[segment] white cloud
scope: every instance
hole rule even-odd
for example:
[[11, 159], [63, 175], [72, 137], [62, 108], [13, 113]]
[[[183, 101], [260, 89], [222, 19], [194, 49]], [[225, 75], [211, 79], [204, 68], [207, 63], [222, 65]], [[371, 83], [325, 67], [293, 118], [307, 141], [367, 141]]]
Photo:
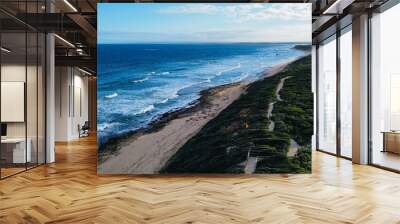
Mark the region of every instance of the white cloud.
[[[105, 41], [111, 40], [115, 42], [127, 40], [131, 42], [298, 42], [311, 42], [311, 4], [269, 3], [227, 4], [195, 4], [166, 5], [158, 13], [169, 14], [173, 17], [180, 14], [194, 14], [203, 15], [199, 18], [205, 18], [205, 23], [198, 27], [194, 24], [190, 27], [184, 26], [180, 27], [179, 21], [168, 29], [151, 29], [136, 30], [132, 27], [132, 31], [124, 32], [102, 32], [100, 40]], [[223, 19], [222, 23], [213, 23], [214, 19]]]
[[278, 28], [280, 30], [272, 29], [248, 29], [244, 28], [232, 30], [216, 29], [204, 31], [192, 32], [177, 32], [169, 33], [147, 32], [128, 32], [122, 33], [108, 32], [102, 32], [99, 36], [99, 43], [110, 42], [114, 42], [114, 43], [128, 40], [131, 42], [311, 42], [311, 24], [305, 28], [303, 25], [284, 25]]
[[248, 29], [226, 30], [212, 30], [204, 32], [200, 32], [192, 33], [192, 37], [191, 40], [207, 41], [214, 42], [311, 42], [311, 24], [305, 28], [303, 25], [291, 25], [283, 26], [279, 27], [279, 30], [273, 29]]
[[170, 6], [160, 11], [161, 13], [178, 14], [218, 14], [233, 18], [236, 22], [259, 21], [265, 21], [275, 19], [286, 20], [311, 21], [311, 4], [291, 3], [269, 3], [265, 4], [259, 3], [251, 3], [247, 4], [228, 5], [220, 4], [187, 4], [176, 6]]
[[218, 7], [214, 5], [206, 4], [184, 4], [186, 5], [173, 6], [169, 6], [164, 9], [160, 10], [161, 13], [176, 14], [213, 14], [218, 12]]

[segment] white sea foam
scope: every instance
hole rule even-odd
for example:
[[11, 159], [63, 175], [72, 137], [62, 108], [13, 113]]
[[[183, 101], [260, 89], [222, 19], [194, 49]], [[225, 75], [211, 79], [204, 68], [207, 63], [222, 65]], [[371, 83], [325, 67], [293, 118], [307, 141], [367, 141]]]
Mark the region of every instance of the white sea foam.
[[176, 90], [170, 98], [169, 96], [169, 99], [173, 99], [178, 97], [179, 95], [178, 94], [179, 90], [177, 90], [177, 92]]
[[103, 131], [110, 128], [114, 127], [120, 124], [121, 123], [116, 122], [110, 123], [106, 123], [106, 122], [104, 123], [99, 123], [98, 128], [97, 126], [98, 131]]
[[143, 113], [145, 113], [150, 111], [154, 109], [155, 108], [154, 105], [151, 105], [147, 107], [142, 110]]
[[216, 76], [218, 76], [222, 75], [222, 74], [227, 72], [232, 71], [241, 67], [241, 63], [238, 63], [238, 65], [225, 70], [223, 70], [219, 72], [217, 72]]
[[156, 104], [164, 104], [168, 102], [169, 100], [177, 98], [179, 96], [178, 93], [179, 90], [176, 90], [176, 91], [172, 93], [172, 95], [168, 97], [163, 99], [159, 102]]
[[151, 111], [155, 108], [154, 105], [150, 105], [144, 108], [138, 112], [134, 113], [134, 115], [138, 115], [146, 113]]
[[110, 99], [118, 96], [118, 93], [114, 92], [115, 93], [105, 96], [105, 98]]
[[207, 83], [211, 83], [211, 79], [209, 78], [207, 78], [207, 79], [198, 83], [192, 84], [191, 86], [197, 85], [198, 84]]
[[174, 98], [175, 98], [179, 96], [179, 94], [181, 91], [194, 86], [200, 83], [190, 83], [192, 84], [185, 85], [181, 87], [175, 91], [173, 99]]
[[166, 75], [170, 74], [170, 72], [162, 72], [161, 75]]
[[159, 103], [163, 104], [169, 101], [169, 98], [166, 98]]
[[238, 78], [236, 81], [236, 82], [240, 82], [244, 80], [249, 77], [249, 73], [241, 73], [243, 74], [239, 77]]
[[148, 77], [141, 79], [137, 80], [133, 80], [130, 82], [135, 83], [139, 83], [149, 80], [149, 77]]

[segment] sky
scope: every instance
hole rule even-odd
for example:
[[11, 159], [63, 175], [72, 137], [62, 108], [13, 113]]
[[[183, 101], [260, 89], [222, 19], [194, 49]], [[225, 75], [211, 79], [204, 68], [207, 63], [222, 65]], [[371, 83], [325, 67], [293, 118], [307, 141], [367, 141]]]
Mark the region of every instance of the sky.
[[168, 43], [189, 42], [208, 43], [231, 42], [311, 42], [311, 4], [307, 3], [250, 3], [234, 4], [218, 3], [214, 4], [192, 3], [185, 4], [181, 3], [100, 3], [98, 7], [98, 43]]

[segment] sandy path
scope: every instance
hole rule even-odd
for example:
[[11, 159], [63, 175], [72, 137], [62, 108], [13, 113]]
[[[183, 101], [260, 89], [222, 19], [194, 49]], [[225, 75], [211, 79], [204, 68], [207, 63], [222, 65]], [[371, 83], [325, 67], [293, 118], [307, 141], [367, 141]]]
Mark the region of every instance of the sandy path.
[[272, 132], [274, 129], [275, 125], [274, 121], [270, 119], [272, 117], [272, 113], [274, 106], [274, 104], [277, 102], [272, 102], [270, 103], [269, 104], [267, 115], [267, 117], [270, 121], [268, 128], [269, 129], [267, 130]]
[[[281, 90], [283, 87], [284, 83], [287, 79], [291, 78], [291, 76], [287, 76], [287, 77], [282, 78], [277, 86], [275, 93], [277, 101], [274, 101], [270, 103], [267, 111], [267, 117], [270, 121], [268, 128], [269, 131], [274, 131], [275, 124], [273, 120], [271, 120], [274, 104], [278, 101], [283, 101], [279, 94]], [[248, 157], [245, 168], [244, 169], [245, 174], [249, 174], [254, 173], [257, 166], [257, 162], [259, 161], [258, 157]], [[290, 141], [291, 145], [287, 154], [289, 156], [294, 156], [297, 152], [298, 145], [294, 140], [290, 139]], [[297, 145], [297, 148], [291, 146], [295, 146]]]
[[255, 172], [257, 166], [258, 158], [259, 157], [249, 157], [247, 161], [246, 165], [244, 169], [244, 173], [247, 174], [251, 174]]
[[274, 121], [270, 119], [272, 117], [272, 113], [274, 106], [274, 104], [278, 101], [282, 101], [282, 100], [279, 93], [280, 93], [280, 91], [283, 87], [285, 80], [286, 80], [292, 77], [288, 76], [281, 79], [279, 84], [278, 85], [275, 93], [276, 95], [277, 101], [276, 101], [269, 103], [269, 105], [267, 113], [267, 117], [270, 121], [268, 128], [269, 131], [273, 131], [275, 126], [275, 125]]
[[283, 87], [284, 83], [287, 79], [291, 78], [291, 76], [287, 76], [287, 77], [281, 79], [279, 84], [278, 85], [276, 92], [276, 97], [278, 101], [283, 101], [280, 95], [280, 92]]
[[[200, 109], [184, 116], [173, 120], [169, 122], [161, 129], [155, 132], [142, 135], [138, 137], [133, 137], [121, 144], [118, 154], [109, 158], [98, 166], [98, 172], [106, 174], [153, 174], [158, 172], [177, 151], [182, 146], [192, 137], [208, 122], [219, 114], [223, 110], [239, 97], [245, 90], [245, 84], [240, 84], [227, 87], [212, 95], [208, 106]], [[268, 69], [263, 76], [263, 78], [270, 77], [282, 71], [285, 67], [296, 59], [294, 59]]]
[[291, 139], [290, 140], [290, 146], [288, 150], [287, 155], [289, 157], [294, 157], [297, 153], [299, 147], [300, 147], [298, 143], [295, 140]]

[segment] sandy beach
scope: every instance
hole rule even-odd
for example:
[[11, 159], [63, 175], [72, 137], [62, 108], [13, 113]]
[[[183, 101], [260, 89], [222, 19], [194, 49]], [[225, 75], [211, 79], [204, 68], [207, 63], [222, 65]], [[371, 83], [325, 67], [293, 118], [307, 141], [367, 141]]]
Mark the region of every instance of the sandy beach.
[[[158, 172], [177, 151], [183, 145], [192, 137], [197, 134], [204, 125], [216, 116], [234, 101], [240, 97], [246, 90], [248, 83], [239, 83], [235, 84], [217, 87], [206, 91], [208, 93], [203, 95], [203, 102], [192, 110], [184, 112], [176, 118], [169, 121], [161, 128], [153, 132], [136, 135], [121, 141], [118, 152], [111, 156], [101, 163], [98, 164], [98, 170], [105, 174], [154, 174]], [[267, 69], [261, 78], [267, 78], [276, 75], [292, 62], [299, 58], [296, 58]]]

